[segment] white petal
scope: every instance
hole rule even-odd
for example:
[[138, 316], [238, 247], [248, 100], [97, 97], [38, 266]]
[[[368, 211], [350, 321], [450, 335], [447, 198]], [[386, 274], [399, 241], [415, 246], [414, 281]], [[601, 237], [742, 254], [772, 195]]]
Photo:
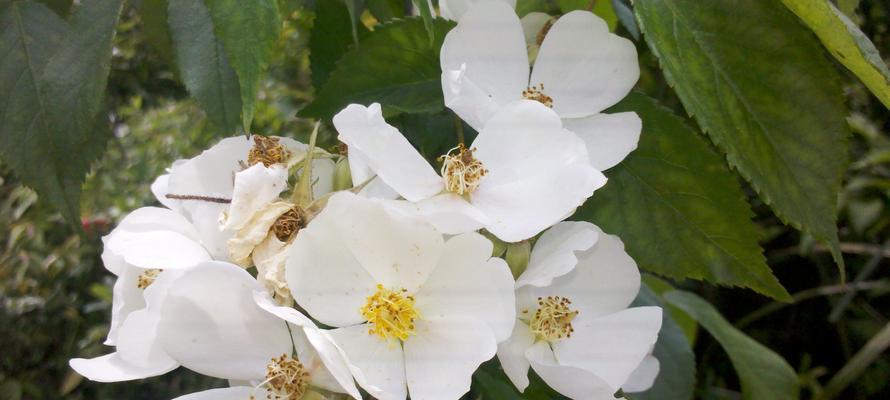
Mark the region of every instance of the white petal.
[[[518, 17], [510, 6], [501, 1], [480, 1], [462, 16], [458, 25], [447, 34], [442, 46], [440, 55], [445, 103], [476, 129], [480, 129], [485, 121], [478, 121], [478, 116], [474, 116], [473, 103], [478, 107], [486, 107], [489, 98], [496, 104], [501, 106], [521, 98], [522, 91], [528, 86], [529, 66], [522, 28]], [[464, 75], [458, 79], [469, 81], [455, 86], [453, 80], [457, 77], [449, 73], [464, 70]], [[463, 88], [476, 87], [467, 93]], [[449, 90], [450, 86], [457, 90]], [[451, 107], [458, 104], [462, 106]]]
[[424, 219], [430, 223], [440, 232], [448, 235], [465, 233], [481, 229], [487, 220], [486, 216], [462, 197], [452, 193], [445, 193], [417, 202], [399, 200], [384, 203], [408, 215]]
[[150, 188], [153, 194], [158, 201], [159, 202], [166, 207], [174, 211], [179, 212], [180, 210], [180, 206], [179, 201], [173, 199], [167, 198], [169, 181], [169, 173], [158, 176], [151, 185]]
[[467, 72], [467, 64], [461, 64], [458, 69], [450, 70], [444, 70], [441, 76], [445, 105], [459, 116], [464, 121], [477, 131], [483, 129], [488, 120], [502, 107], [490, 94], [485, 88], [474, 82]]
[[560, 296], [569, 298], [572, 302], [572, 306], [580, 312], [575, 321], [593, 319], [625, 309], [637, 295], [640, 285], [640, 273], [634, 261], [624, 250], [623, 244], [617, 236], [605, 234], [597, 226], [589, 225], [599, 233], [599, 239], [591, 249], [577, 254], [579, 259], [575, 268], [569, 273], [553, 280], [552, 284], [546, 287], [531, 287], [532, 297]]
[[526, 356], [535, 372], [552, 388], [558, 392], [570, 398], [577, 400], [614, 400], [614, 390], [609, 387], [607, 383], [592, 373], [576, 367], [560, 365], [557, 361], [546, 342], [538, 342], [526, 351]]
[[[476, 4], [482, 1], [490, 1], [488, 0], [440, 0], [439, 3], [440, 13], [441, 17], [450, 20], [459, 21], [465, 12]], [[499, 0], [514, 8], [516, 7], [516, 0]]]
[[514, 281], [509, 268], [504, 260], [491, 257], [493, 244], [487, 239], [478, 233], [467, 233], [450, 238], [447, 242], [439, 264], [416, 295], [416, 307], [423, 318], [465, 317], [475, 319], [488, 325], [498, 342], [504, 341], [509, 337], [516, 319], [514, 286]]
[[530, 80], [532, 86], [544, 83], [544, 92], [553, 99], [553, 108], [561, 117], [568, 118], [584, 117], [595, 114], [616, 103], [627, 95], [639, 78], [639, 68], [636, 49], [632, 42], [609, 32], [606, 22], [589, 11], [574, 11], [562, 16], [550, 29], [540, 47]]
[[254, 214], [277, 198], [280, 192], [287, 188], [288, 169], [278, 164], [267, 168], [260, 162], [251, 167], [235, 174], [235, 181], [232, 201], [227, 212], [222, 228], [237, 231], [247, 224]]
[[571, 337], [552, 344], [554, 354], [561, 364], [584, 369], [593, 373], [609, 385], [615, 391], [625, 384], [632, 373], [647, 355], [656, 341], [661, 324], [662, 310], [658, 307], [636, 307], [591, 320], [578, 323], [573, 322], [574, 332]]
[[526, 270], [517, 280], [516, 284], [517, 288], [524, 285], [545, 286], [550, 284], [554, 278], [567, 274], [576, 266], [578, 259], [575, 252], [589, 249], [595, 244], [599, 236], [599, 229], [587, 222], [560, 222], [548, 230], [536, 241]]
[[445, 399], [457, 399], [470, 390], [472, 373], [484, 362], [495, 355], [497, 346], [494, 338], [481, 321], [472, 318], [454, 317], [445, 318], [423, 318], [416, 323], [416, 334], [412, 336], [404, 343], [406, 376], [411, 400]]
[[548, 14], [541, 12], [531, 12], [521, 18], [521, 24], [523, 29], [526, 45], [530, 47], [537, 47], [538, 45], [537, 41], [538, 35], [544, 27], [553, 17]]
[[93, 381], [102, 382], [117, 382], [141, 379], [162, 375], [178, 367], [176, 363], [165, 365], [157, 365], [150, 368], [141, 368], [127, 363], [120, 358], [118, 353], [111, 353], [106, 355], [90, 359], [77, 358], [69, 360], [69, 365], [79, 374]]
[[659, 360], [650, 354], [646, 356], [638, 367], [636, 368], [622, 387], [622, 391], [629, 393], [636, 393], [646, 391], [652, 387], [657, 377], [660, 370], [660, 365]]
[[532, 346], [535, 341], [535, 337], [531, 332], [529, 326], [523, 322], [517, 321], [510, 337], [507, 341], [503, 342], [498, 345], [497, 356], [505, 373], [518, 390], [522, 392], [526, 389], [529, 384], [528, 371], [530, 365], [528, 360], [525, 355], [526, 350]]
[[612, 114], [597, 114], [583, 118], [572, 118], [563, 120], [567, 129], [577, 134], [585, 143], [591, 163], [596, 170], [604, 171], [619, 163], [631, 152], [637, 148], [642, 126], [642, 122], [635, 112], [623, 112]]
[[[360, 400], [361, 396], [356, 387], [351, 373], [341, 353], [341, 349], [335, 344], [332, 337], [326, 332], [319, 330], [309, 318], [293, 308], [280, 306], [264, 291], [256, 291], [254, 295], [254, 301], [264, 310], [282, 319], [295, 325], [292, 329], [293, 336], [298, 337], [300, 332], [310, 345], [306, 352], [310, 353], [313, 359], [321, 361], [322, 366], [316, 369], [309, 365], [313, 385], [322, 386], [329, 390], [348, 393], [353, 397]], [[333, 385], [320, 385], [322, 380], [327, 381], [327, 377], [333, 380]], [[306, 361], [302, 351], [298, 351], [301, 361]]]
[[146, 304], [143, 295], [143, 290], [137, 287], [138, 281], [138, 276], [146, 270], [129, 266], [124, 266], [122, 272], [118, 277], [113, 287], [112, 310], [108, 336], [104, 344], [111, 346], [115, 345], [119, 327], [131, 312], [144, 308]]
[[565, 218], [605, 183], [606, 179], [602, 174], [591, 167], [582, 141], [573, 133], [562, 128], [560, 119], [552, 110], [535, 101], [525, 100], [511, 103], [496, 114], [477, 137], [472, 146], [476, 148], [475, 156], [489, 171], [471, 197], [471, 202], [492, 220], [485, 228], [504, 241], [514, 242], [526, 239], [535, 235]]
[[233, 387], [212, 389], [194, 393], [178, 397], [172, 400], [234, 400], [259, 399], [263, 399], [267, 398], [267, 393], [265, 389], [257, 389], [253, 387], [241, 386]]
[[[245, 136], [224, 138], [218, 143], [194, 158], [174, 164], [170, 171], [168, 190], [172, 193], [182, 195], [198, 195], [230, 198], [234, 185], [233, 177], [235, 173], [242, 169], [242, 165], [246, 165], [248, 153], [254, 143]], [[182, 202], [186, 205], [193, 202]]]
[[335, 168], [335, 164], [333, 160], [329, 158], [323, 158], [321, 159], [314, 159], [312, 163], [312, 173], [313, 177], [312, 188], [313, 198], [317, 199], [333, 191]]
[[254, 291], [262, 290], [258, 283], [243, 269], [232, 264], [216, 262], [208, 262], [188, 270], [170, 286], [161, 308], [161, 319], [158, 330], [160, 342], [167, 353], [185, 367], [206, 375], [227, 379], [258, 379], [264, 376], [266, 366], [271, 358], [291, 351], [291, 340], [284, 322], [258, 307], [253, 298]]
[[201, 241], [204, 246], [208, 250], [215, 260], [222, 261], [228, 261], [229, 257], [227, 245], [228, 240], [233, 236], [234, 232], [227, 230], [222, 230], [219, 223], [220, 217], [227, 208], [228, 204], [205, 203], [197, 204], [193, 201], [186, 201], [190, 205], [182, 207], [186, 210], [188, 216], [200, 234]]
[[169, 356], [161, 346], [158, 339], [157, 330], [160, 317], [159, 313], [153, 310], [143, 309], [131, 313], [121, 325], [117, 341], [117, 352], [122, 360], [129, 364], [148, 369], [177, 364], [175, 360]]
[[190, 221], [181, 215], [171, 210], [157, 207], [142, 207], [133, 211], [126, 216], [110, 234], [103, 239], [106, 242], [111, 240], [117, 232], [123, 232], [136, 233], [163, 230], [176, 232], [184, 235], [197, 241], [200, 237], [197, 231]]
[[105, 244], [107, 250], [123, 258], [126, 263], [136, 267], [147, 269], [176, 269], [190, 267], [201, 262], [210, 260], [211, 256], [201, 244], [182, 234], [171, 231], [150, 231], [141, 233], [120, 232]]
[[259, 245], [270, 237], [270, 230], [273, 224], [285, 213], [293, 208], [293, 204], [281, 201], [274, 201], [266, 205], [251, 216], [250, 220], [229, 239], [228, 244], [229, 252], [232, 262], [243, 267], [248, 267], [254, 264], [255, 260], [251, 260], [251, 256]]
[[414, 201], [433, 196], [443, 189], [443, 180], [429, 164], [398, 130], [384, 121], [380, 105], [375, 103], [368, 107], [352, 103], [333, 117], [333, 122], [339, 134], [338, 138], [349, 146], [349, 153], [356, 152], [361, 154], [360, 159], [385, 182], [408, 200]]
[[391, 341], [385, 341], [375, 335], [369, 334], [367, 325], [356, 325], [348, 327], [335, 329], [328, 332], [343, 352], [359, 385], [375, 398], [382, 400], [404, 400], [407, 395], [404, 354], [401, 346]]

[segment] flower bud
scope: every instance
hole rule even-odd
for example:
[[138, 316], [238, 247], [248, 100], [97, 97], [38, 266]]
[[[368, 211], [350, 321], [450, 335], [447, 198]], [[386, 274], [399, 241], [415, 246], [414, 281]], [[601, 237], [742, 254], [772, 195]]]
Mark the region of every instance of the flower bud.
[[514, 277], [517, 278], [525, 271], [529, 262], [531, 250], [531, 244], [528, 240], [519, 242], [507, 244], [505, 259]]
[[342, 157], [336, 162], [333, 183], [333, 187], [334, 191], [346, 190], [353, 187], [353, 183], [351, 177], [351, 172], [347, 157]]

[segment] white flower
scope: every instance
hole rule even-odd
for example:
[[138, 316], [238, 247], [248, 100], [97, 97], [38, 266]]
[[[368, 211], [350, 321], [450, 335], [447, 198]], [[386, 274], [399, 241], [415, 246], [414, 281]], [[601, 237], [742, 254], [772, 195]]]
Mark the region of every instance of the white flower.
[[72, 359], [70, 364], [77, 372], [91, 380], [107, 382], [137, 379], [164, 374], [179, 365], [157, 346], [156, 329], [159, 302], [166, 293], [167, 284], [183, 270], [211, 259], [209, 251], [202, 246], [198, 233], [194, 226], [182, 216], [170, 210], [153, 207], [143, 207], [132, 212], [108, 235], [103, 238], [104, 246], [102, 257], [105, 267], [118, 277], [113, 289], [112, 317], [106, 345], [116, 346], [116, 352], [92, 359]]
[[505, 107], [492, 117], [469, 148], [461, 147], [444, 156], [441, 177], [398, 130], [384, 121], [379, 104], [375, 103], [368, 107], [354, 104], [347, 107], [334, 117], [333, 122], [339, 133], [339, 139], [349, 146], [350, 157], [357, 156], [386, 183], [407, 200], [416, 204], [402, 204], [402, 208], [411, 208], [428, 219], [441, 231], [448, 234], [468, 232], [483, 227], [504, 241], [513, 242], [529, 238], [568, 216], [607, 181], [602, 174], [590, 166], [583, 142], [573, 133], [563, 128], [559, 117], [551, 110], [537, 102], [522, 99]]
[[[439, 8], [441, 17], [450, 20], [459, 21], [461, 17], [465, 14], [472, 5], [481, 1], [493, 1], [491, 0], [439, 0]], [[499, 0], [513, 8], [516, 8], [516, 0]]]
[[480, 364], [495, 355], [496, 343], [509, 337], [515, 318], [513, 280], [505, 261], [491, 257], [492, 243], [479, 234], [471, 233], [454, 236], [447, 241], [426, 221], [405, 216], [383, 205], [381, 201], [365, 199], [344, 191], [331, 197], [326, 208], [298, 235], [288, 256], [286, 273], [288, 284], [298, 304], [321, 323], [338, 328], [329, 332], [343, 351], [358, 383], [373, 396], [382, 400], [404, 399], [409, 391], [412, 400], [454, 399], [469, 391], [472, 374]]
[[[477, 130], [481, 130], [497, 111], [518, 99], [533, 99], [552, 107], [563, 120], [565, 127], [579, 135], [587, 145], [590, 161], [598, 170], [605, 170], [619, 162], [637, 146], [642, 122], [634, 112], [607, 114], [600, 113], [626, 96], [639, 77], [637, 54], [633, 43], [609, 32], [607, 25], [602, 19], [587, 11], [574, 11], [564, 15], [552, 25], [540, 45], [533, 68], [529, 75], [529, 59], [522, 25], [512, 8], [500, 1], [481, 1], [475, 3], [463, 16], [457, 26], [448, 33], [441, 49], [442, 82], [445, 104]], [[540, 21], [529, 20], [530, 26]]]
[[[210, 261], [189, 269], [169, 285], [167, 296], [162, 300], [158, 332], [158, 338], [164, 350], [182, 366], [205, 375], [250, 383], [252, 387], [238, 387], [189, 395], [184, 398], [220, 398], [248, 393], [260, 398], [298, 399], [313, 387], [338, 392], [345, 392], [357, 399], [361, 398], [339, 349], [327, 334], [321, 331], [307, 318], [292, 308], [279, 307], [250, 274], [235, 265]], [[221, 397], [206, 397], [213, 394]]]
[[647, 359], [661, 326], [662, 310], [657, 307], [643, 307], [627, 308], [639, 291], [640, 275], [635, 263], [624, 251], [623, 244], [617, 237], [605, 234], [594, 225], [584, 222], [563, 222], [548, 230], [535, 244], [527, 270], [517, 280], [517, 321], [510, 339], [499, 345], [498, 355], [505, 372], [519, 390], [524, 390], [529, 384], [527, 373], [530, 366], [552, 388], [573, 399], [613, 399], [614, 393], [625, 385], [641, 387], [657, 373], [657, 361]]

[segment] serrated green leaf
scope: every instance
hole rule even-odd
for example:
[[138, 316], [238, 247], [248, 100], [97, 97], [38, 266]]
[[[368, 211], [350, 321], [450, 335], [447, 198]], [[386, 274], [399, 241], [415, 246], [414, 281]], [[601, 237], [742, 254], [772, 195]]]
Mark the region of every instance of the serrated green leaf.
[[726, 321], [714, 307], [696, 295], [688, 292], [675, 291], [664, 294], [665, 300], [683, 310], [697, 320], [721, 345], [728, 354], [740, 378], [743, 400], [786, 400], [798, 399], [799, 387], [796, 373], [784, 359], [773, 351], [752, 339]]
[[[353, 25], [348, 9], [341, 1], [323, 1], [316, 4], [315, 17], [309, 39], [311, 77], [314, 89], [320, 89], [334, 69], [337, 62], [347, 50], [355, 45], [352, 33]], [[368, 30], [362, 25], [357, 26], [357, 36], [362, 39]]]
[[241, 120], [239, 116], [241, 108], [241, 99], [238, 78], [235, 71], [230, 65], [221, 41], [216, 37], [210, 12], [202, 0], [169, 0], [169, 25], [180, 75], [186, 87], [201, 106], [210, 121], [227, 136], [237, 133]]
[[787, 301], [791, 297], [772, 274], [757, 242], [758, 232], [751, 220], [752, 214], [737, 181], [717, 154], [690, 128], [679, 118], [647, 97], [637, 94], [632, 94], [610, 111], [635, 111], [644, 122], [639, 146], [626, 160], [606, 172], [610, 181], [582, 207], [574, 218], [588, 220], [621, 237], [626, 244], [628, 253], [646, 270], [677, 279], [692, 278], [722, 285], [747, 287], [766, 295]]
[[847, 161], [847, 139], [846, 112], [837, 73], [825, 57], [820, 45], [790, 11], [777, 2], [769, 0], [635, 0], [634, 10], [649, 46], [659, 58], [667, 81], [673, 86], [686, 109], [725, 153], [728, 160], [752, 185], [782, 220], [829, 243], [843, 275], [843, 262], [838, 245], [835, 208], [841, 180]]
[[139, 10], [143, 25], [146, 42], [156, 50], [163, 60], [171, 64], [174, 58], [171, 38], [167, 20], [168, 4], [168, 0], [142, 0], [140, 4]]
[[[660, 400], [664, 399], [677, 400], [685, 400], [692, 399], [694, 394], [696, 373], [695, 356], [684, 332], [673, 318], [671, 313], [664, 313], [657, 341], [652, 354], [659, 360], [661, 367], [658, 375], [652, 387], [644, 392], [624, 394], [630, 400]], [[640, 287], [640, 292], [632, 306], [656, 306], [666, 308], [665, 304], [654, 291], [644, 284]]]
[[349, 103], [369, 104], [377, 101], [390, 110], [404, 112], [438, 112], [444, 108], [441, 91], [439, 57], [439, 51], [446, 32], [452, 27], [453, 23], [439, 19], [434, 20], [437, 40], [431, 45], [427, 40], [423, 23], [419, 18], [411, 18], [382, 25], [367, 35], [358, 48], [351, 49], [338, 61], [335, 70], [317, 94], [315, 100], [298, 113], [300, 117], [329, 119]]
[[112, 41], [123, 0], [96, 0], [81, 4], [75, 12], [70, 26], [43, 5], [27, 1], [7, 3], [0, 12], [0, 47], [0, 54], [6, 55], [0, 69], [0, 153], [26, 184], [36, 189], [41, 196], [56, 206], [71, 225], [79, 225], [79, 202], [82, 182], [91, 162], [99, 156], [108, 137], [107, 121], [98, 117], [110, 67]]
[[874, 45], [862, 31], [845, 15], [838, 10], [829, 0], [782, 0], [784, 4], [796, 14], [819, 38], [827, 49], [834, 55], [835, 59], [841, 63], [857, 76], [886, 107], [890, 108], [890, 70]]
[[222, 43], [230, 64], [237, 74], [240, 89], [242, 126], [245, 132], [249, 132], [255, 109], [258, 91], [263, 72], [269, 61], [273, 47], [278, 38], [282, 23], [275, 0], [204, 0], [210, 11], [216, 35]]

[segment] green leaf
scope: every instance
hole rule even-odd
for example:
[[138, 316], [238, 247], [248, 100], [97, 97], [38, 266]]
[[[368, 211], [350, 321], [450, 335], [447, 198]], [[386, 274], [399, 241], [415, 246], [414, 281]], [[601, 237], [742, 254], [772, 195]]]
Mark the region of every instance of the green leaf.
[[777, 2], [770, 0], [636, 0], [633, 7], [649, 46], [659, 58], [667, 81], [673, 86], [686, 109], [726, 154], [728, 160], [752, 185], [782, 220], [829, 243], [843, 275], [843, 262], [838, 245], [835, 210], [841, 179], [847, 163], [847, 139], [846, 112], [838, 75], [826, 58], [819, 44], [790, 11]]
[[640, 36], [639, 28], [637, 25], [632, 8], [629, 4], [625, 3], [625, 0], [611, 0], [617, 18], [620, 22], [635, 40], [639, 40]]
[[357, 45], [359, 40], [358, 31], [358, 27], [362, 25], [361, 20], [361, 16], [364, 5], [363, 0], [341, 0], [342, 3], [346, 8], [348, 12], [351, 24], [351, 30], [353, 41]]
[[656, 104], [654, 100], [638, 94], [632, 94], [610, 111], [635, 111], [644, 122], [639, 146], [626, 160], [606, 172], [610, 181], [584, 205], [575, 217], [596, 223], [606, 231], [621, 237], [626, 244], [628, 253], [646, 270], [676, 279], [693, 278], [723, 285], [747, 287], [766, 295], [782, 300], [789, 300], [790, 296], [771, 273], [757, 241], [759, 234], [751, 220], [752, 214], [737, 181], [720, 158], [701, 137], [670, 111]]
[[[309, 39], [311, 77], [313, 85], [317, 91], [326, 82], [329, 76], [334, 69], [337, 62], [347, 50], [355, 44], [352, 34], [353, 24], [348, 9], [341, 1], [323, 1], [316, 4], [315, 17]], [[361, 24], [357, 35], [361, 38], [366, 34], [367, 29]]]
[[829, 0], [781, 0], [790, 9], [817, 35], [824, 45], [834, 56], [841, 63], [857, 76], [886, 107], [890, 108], [890, 70], [875, 46], [861, 30], [845, 15], [836, 8]]
[[[684, 333], [690, 345], [695, 345], [698, 332], [698, 324], [686, 313], [674, 306], [668, 304], [664, 306], [670, 313], [674, 321]], [[646, 286], [655, 294], [659, 297], [665, 293], [676, 289], [673, 285], [662, 279], [650, 274], [642, 274], [642, 283]]]
[[505, 374], [495, 358], [482, 364], [474, 373], [472, 379], [472, 393], [486, 400], [561, 400], [566, 398], [548, 387], [546, 383], [530, 369], [529, 374], [529, 385], [521, 394], [515, 387]]
[[664, 294], [666, 301], [682, 309], [698, 321], [721, 345], [729, 356], [739, 376], [744, 400], [789, 400], [798, 398], [799, 386], [796, 373], [783, 358], [768, 348], [752, 339], [726, 321], [714, 307], [696, 295], [688, 292], [675, 291]]
[[436, 34], [433, 22], [434, 18], [433, 10], [431, 8], [431, 3], [427, 0], [413, 0], [414, 5], [418, 9], [422, 19], [431, 45], [435, 42]]
[[[660, 400], [664, 399], [679, 400], [693, 399], [696, 373], [695, 356], [689, 342], [682, 329], [673, 318], [671, 313], [664, 313], [657, 341], [652, 354], [659, 360], [661, 367], [658, 375], [652, 387], [645, 392], [625, 394], [630, 400]], [[665, 308], [664, 302], [647, 285], [642, 285], [638, 296], [632, 305], [637, 306], [656, 306]]]
[[550, 10], [550, 5], [548, 4], [548, 0], [518, 0], [516, 3], [516, 13], [520, 18], [532, 12], [542, 12], [546, 13]]
[[0, 154], [24, 182], [38, 191], [44, 199], [55, 205], [72, 225], [79, 225], [79, 202], [82, 182], [91, 162], [99, 156], [108, 137], [107, 121], [98, 117], [109, 71], [113, 37], [123, 0], [95, 0], [83, 3], [75, 12], [70, 27], [54, 13], [42, 5], [28, 1], [7, 3], [0, 12], [0, 53], [5, 55], [0, 71]]
[[614, 31], [617, 26], [618, 19], [612, 4], [611, 0], [556, 0], [556, 4], [563, 13], [567, 13], [576, 10], [585, 10], [590, 11], [606, 21], [610, 31]]
[[164, 61], [172, 63], [174, 58], [172, 44], [167, 20], [168, 4], [168, 0], [141, 0], [139, 12], [143, 23], [145, 38], [146, 42], [155, 49]]
[[393, 19], [405, 17], [405, 3], [401, 0], [368, 0], [367, 7], [371, 14], [380, 22], [387, 22]]
[[42, 3], [51, 9], [64, 18], [68, 16], [72, 6], [73, 0], [37, 0]]
[[454, 24], [440, 19], [433, 20], [437, 39], [432, 45], [426, 40], [422, 21], [416, 17], [381, 25], [367, 36], [358, 48], [351, 49], [337, 63], [328, 80], [317, 93], [315, 100], [300, 111], [298, 115], [305, 118], [318, 118], [329, 119], [349, 103], [369, 104], [377, 101], [390, 110], [413, 113], [424, 112], [437, 112], [444, 108], [441, 91], [439, 57], [439, 49], [446, 33]]
[[186, 87], [201, 106], [211, 122], [227, 136], [237, 133], [241, 121], [239, 114], [241, 107], [241, 101], [238, 77], [230, 65], [221, 41], [216, 37], [210, 12], [202, 0], [169, 0], [169, 25], [180, 75]]
[[222, 43], [229, 61], [237, 75], [240, 88], [242, 125], [245, 132], [249, 132], [256, 104], [256, 99], [262, 74], [269, 61], [273, 46], [277, 40], [282, 23], [275, 0], [204, 0], [211, 14], [216, 35]]

